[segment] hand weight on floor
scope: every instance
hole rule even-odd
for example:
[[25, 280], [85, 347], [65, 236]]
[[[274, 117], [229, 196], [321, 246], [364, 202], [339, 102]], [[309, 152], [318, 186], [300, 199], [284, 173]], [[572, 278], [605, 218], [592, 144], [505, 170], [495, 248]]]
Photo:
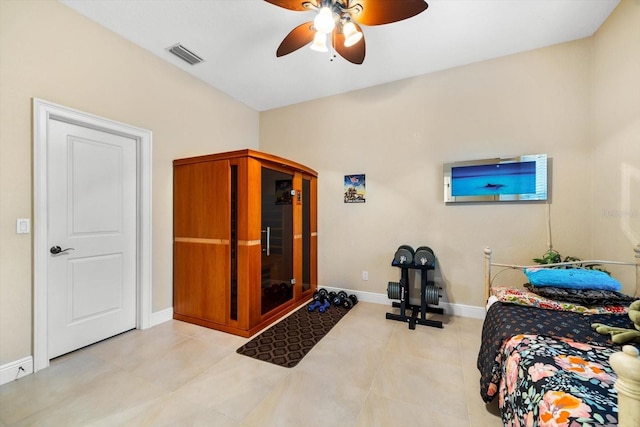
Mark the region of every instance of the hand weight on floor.
[[326, 300], [318, 307], [318, 311], [321, 313], [324, 313], [330, 306], [330, 304], [328, 300]]
[[320, 289], [316, 291], [315, 291], [313, 295], [313, 300], [316, 301], [320, 301], [329, 298], [329, 293], [325, 290], [327, 289]]
[[354, 294], [349, 295], [344, 291], [337, 292], [331, 291], [330, 292], [322, 288], [314, 292], [313, 297], [313, 301], [307, 306], [310, 312], [318, 308], [321, 313], [327, 310], [331, 305], [345, 307], [343, 308], [349, 309], [358, 303], [358, 297]]
[[342, 307], [347, 308], [345, 309], [350, 309], [358, 303], [358, 300], [355, 294], [351, 294], [343, 298], [342, 303]]
[[319, 300], [313, 300], [307, 307], [308, 311], [313, 311], [317, 308], [320, 308], [323, 304], [324, 303]]
[[335, 306], [342, 306], [343, 308], [350, 309], [357, 303], [357, 297], [354, 295], [347, 295], [347, 293], [343, 291], [339, 291], [338, 293], [333, 295], [331, 299], [331, 303]]
[[338, 306], [342, 305], [342, 301], [347, 298], [347, 293], [343, 291], [339, 291], [336, 296], [335, 296], [333, 301], [334, 305]]

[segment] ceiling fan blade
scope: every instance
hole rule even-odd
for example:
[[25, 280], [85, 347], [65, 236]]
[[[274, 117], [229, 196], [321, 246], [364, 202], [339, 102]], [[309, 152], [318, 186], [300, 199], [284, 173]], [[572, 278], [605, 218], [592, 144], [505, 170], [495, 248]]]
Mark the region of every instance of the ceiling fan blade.
[[283, 40], [277, 50], [276, 56], [279, 57], [289, 54], [313, 41], [315, 32], [312, 28], [313, 22], [306, 22], [293, 29]]
[[302, 0], [264, 0], [267, 2], [272, 4], [289, 10], [300, 11], [305, 11], [310, 10], [304, 6], [304, 2], [311, 3], [317, 6], [317, 5], [315, 0], [306, 0], [308, 1]]
[[[349, 47], [344, 47], [345, 36], [335, 28], [332, 35], [332, 40], [334, 48], [345, 60], [358, 65], [362, 64], [365, 58], [366, 48], [364, 34], [360, 41], [354, 45]], [[354, 23], [358, 31], [362, 32], [361, 28], [358, 24]]]
[[351, 0], [349, 4], [352, 7], [358, 4], [363, 8], [360, 13], [352, 12], [352, 18], [361, 24], [370, 26], [387, 24], [403, 20], [414, 16], [422, 12], [428, 8], [428, 4], [423, 0]]

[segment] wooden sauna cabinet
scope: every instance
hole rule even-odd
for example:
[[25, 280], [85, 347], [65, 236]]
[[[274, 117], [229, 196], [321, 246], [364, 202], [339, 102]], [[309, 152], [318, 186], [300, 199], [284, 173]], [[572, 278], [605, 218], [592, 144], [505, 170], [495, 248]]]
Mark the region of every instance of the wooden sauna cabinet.
[[317, 173], [306, 166], [275, 156], [250, 149], [174, 160], [174, 318], [180, 320], [246, 337], [251, 336], [307, 301], [311, 297], [317, 285]]

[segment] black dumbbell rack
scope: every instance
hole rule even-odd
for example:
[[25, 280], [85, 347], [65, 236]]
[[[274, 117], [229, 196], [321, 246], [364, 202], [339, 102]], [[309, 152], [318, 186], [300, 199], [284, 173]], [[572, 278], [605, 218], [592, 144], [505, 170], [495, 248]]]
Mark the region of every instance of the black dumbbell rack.
[[[434, 281], [428, 281], [428, 271], [436, 269], [434, 265], [429, 265], [421, 266], [410, 264], [408, 265], [399, 263], [394, 260], [391, 265], [401, 269], [401, 278], [400, 283], [401, 287], [400, 294], [400, 302], [393, 302], [392, 306], [396, 308], [400, 308], [400, 314], [390, 313], [386, 313], [386, 319], [408, 322], [409, 328], [414, 331], [416, 324], [440, 328], [444, 328], [441, 321], [431, 320], [426, 318], [427, 313], [445, 314], [443, 308], [431, 307], [426, 301], [426, 291], [427, 285], [434, 285]], [[409, 274], [409, 269], [414, 269], [421, 270], [421, 305], [414, 305], [409, 302], [410, 295]], [[407, 316], [407, 310], [411, 310], [411, 315]]]

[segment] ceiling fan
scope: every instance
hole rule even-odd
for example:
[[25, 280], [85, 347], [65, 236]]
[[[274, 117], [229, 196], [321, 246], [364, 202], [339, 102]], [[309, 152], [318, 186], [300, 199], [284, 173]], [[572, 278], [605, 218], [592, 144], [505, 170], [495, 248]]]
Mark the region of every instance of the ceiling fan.
[[387, 24], [400, 21], [414, 16], [426, 10], [429, 5], [423, 0], [271, 0], [264, 0], [269, 3], [294, 11], [316, 11], [317, 15], [313, 21], [303, 23], [292, 30], [282, 41], [276, 52], [277, 58], [289, 54], [310, 43], [313, 50], [324, 52], [328, 51], [327, 42], [328, 36], [334, 50], [346, 60], [355, 64], [362, 64], [365, 57], [365, 41], [360, 25], [370, 26]]

